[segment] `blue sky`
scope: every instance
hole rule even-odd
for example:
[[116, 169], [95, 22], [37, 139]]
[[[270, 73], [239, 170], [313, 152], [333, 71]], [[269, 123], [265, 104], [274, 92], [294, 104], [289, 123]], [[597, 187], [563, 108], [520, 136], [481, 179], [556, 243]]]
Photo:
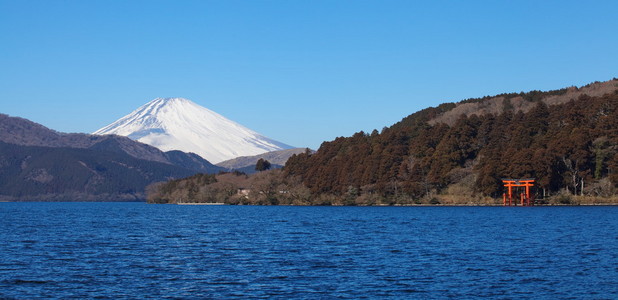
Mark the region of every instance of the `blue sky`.
[[508, 92], [555, 89], [618, 77], [618, 1], [315, 1], [110, 1], [58, 1], [0, 0], [0, 113], [23, 117], [62, 132], [92, 132], [114, 121], [156, 97], [185, 97], [267, 136], [291, 145], [317, 149], [322, 142], [362, 130], [369, 131], [391, 125], [413, 112], [442, 103]]

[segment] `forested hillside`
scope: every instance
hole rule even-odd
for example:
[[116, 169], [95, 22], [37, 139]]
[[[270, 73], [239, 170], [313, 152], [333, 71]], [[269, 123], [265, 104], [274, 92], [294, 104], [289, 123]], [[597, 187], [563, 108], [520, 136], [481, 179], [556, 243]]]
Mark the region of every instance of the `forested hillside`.
[[94, 135], [79, 133], [63, 133], [52, 130], [29, 120], [17, 117], [13, 117], [0, 113], [0, 141], [10, 144], [29, 146], [74, 148], [81, 149], [87, 149], [105, 152], [113, 152], [128, 155], [138, 159], [164, 163], [177, 166], [198, 172], [211, 173], [216, 173], [225, 169], [216, 166], [195, 154], [178, 151], [172, 151], [164, 152], [154, 147], [132, 140], [127, 137], [115, 135]]
[[[405, 118], [399, 123], [379, 133], [375, 131], [370, 134], [360, 132], [351, 137], [323, 143], [318, 152], [311, 155], [303, 154], [291, 157], [285, 167], [287, 174], [300, 176], [313, 193], [325, 193], [341, 196], [352, 194], [359, 196], [367, 194], [378, 194], [383, 197], [396, 199], [407, 196], [417, 199], [447, 192], [456, 185], [462, 193], [474, 193], [480, 196], [500, 197], [502, 193], [501, 178], [537, 178], [537, 197], [565, 190], [573, 194], [611, 195], [618, 181], [616, 147], [618, 143], [618, 95], [615, 91], [603, 96], [591, 97], [584, 94], [567, 102], [549, 106], [542, 100], [548, 97], [566, 93], [566, 89], [558, 92], [535, 92], [517, 95], [529, 102], [531, 109], [517, 111], [505, 104], [500, 114], [461, 115], [450, 126], [444, 122], [431, 122], [458, 106], [454, 104], [444, 104], [436, 108], [429, 108]], [[468, 100], [463, 103], [490, 101], [495, 99]], [[616, 88], [618, 81], [610, 81]]]
[[0, 114], [0, 201], [143, 201], [145, 197], [145, 187], [151, 183], [189, 176], [199, 172], [208, 173], [216, 173], [223, 169], [214, 165], [195, 154], [176, 151], [163, 152], [153, 147], [132, 140], [126, 137], [112, 135], [102, 136], [83, 134], [70, 134], [53, 131], [41, 125], [25, 119]]
[[146, 186], [154, 182], [189, 176], [196, 172], [164, 163], [141, 160], [122, 153], [106, 152], [97, 150], [73, 148], [28, 146], [17, 145], [0, 142], [0, 200], [7, 201], [143, 201], [145, 194], [144, 190]]
[[[260, 176], [271, 181], [271, 189], [279, 193], [255, 193], [241, 197], [237, 195], [216, 197], [217, 202], [256, 204], [295, 204], [372, 205], [416, 204], [500, 204], [503, 191], [501, 178], [536, 178], [536, 185], [532, 191], [539, 203], [564, 204], [616, 202], [616, 189], [618, 182], [618, 79], [610, 81], [546, 92], [513, 93], [443, 104], [434, 108], [428, 108], [406, 117], [391, 127], [369, 133], [359, 132], [350, 137], [342, 137], [323, 143], [316, 153], [308, 152], [291, 156], [283, 170]], [[180, 194], [190, 202], [208, 202], [203, 196], [206, 191], [217, 190], [212, 183], [200, 185], [196, 180], [180, 181], [158, 188], [151, 202], [174, 202]], [[240, 190], [254, 190], [250, 179], [231, 185]], [[454, 112], [461, 112], [455, 118]], [[188, 186], [194, 191], [191, 195]]]

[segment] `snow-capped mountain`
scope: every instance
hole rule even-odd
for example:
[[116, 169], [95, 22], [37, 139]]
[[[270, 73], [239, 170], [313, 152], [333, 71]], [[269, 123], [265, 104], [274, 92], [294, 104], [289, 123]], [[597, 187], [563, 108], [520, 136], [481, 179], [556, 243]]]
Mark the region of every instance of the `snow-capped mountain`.
[[294, 148], [280, 142], [270, 139], [189, 100], [182, 98], [156, 98], [124, 117], [107, 126], [93, 133], [98, 135], [113, 134], [125, 136], [160, 149], [164, 151], [177, 150], [196, 153], [212, 163], [216, 163], [237, 157], [255, 155], [266, 152]]

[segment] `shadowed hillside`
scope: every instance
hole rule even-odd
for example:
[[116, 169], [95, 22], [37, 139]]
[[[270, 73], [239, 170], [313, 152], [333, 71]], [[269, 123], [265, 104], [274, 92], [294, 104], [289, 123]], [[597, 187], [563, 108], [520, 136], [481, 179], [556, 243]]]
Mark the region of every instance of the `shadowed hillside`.
[[163, 152], [153, 147], [123, 137], [111, 135], [105, 136], [60, 133], [28, 120], [0, 114], [0, 200], [9, 201], [110, 201], [145, 200], [145, 186], [152, 183], [192, 175], [196, 173], [216, 173], [222, 170], [195, 154], [178, 151]]
[[196, 172], [164, 163], [140, 160], [124, 154], [76, 148], [25, 146], [4, 143], [0, 141], [0, 199], [6, 201], [143, 201], [145, 197], [144, 189], [150, 183], [160, 181], [165, 181], [173, 178], [186, 177]]

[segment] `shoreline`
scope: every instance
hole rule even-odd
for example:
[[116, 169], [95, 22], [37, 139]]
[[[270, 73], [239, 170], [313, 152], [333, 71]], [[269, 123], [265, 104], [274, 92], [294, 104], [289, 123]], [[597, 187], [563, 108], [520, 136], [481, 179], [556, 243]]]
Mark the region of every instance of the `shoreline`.
[[225, 203], [218, 202], [208, 203], [186, 203], [182, 202], [184, 203], [172, 203], [170, 204], [183, 205], [228, 205]]
[[[301, 207], [320, 206], [329, 207], [554, 207], [558, 206], [563, 207], [590, 206], [618, 206], [618, 203], [597, 203], [593, 204], [589, 203], [583, 204], [547, 204], [527, 206], [516, 205], [508, 206], [493, 204], [398, 204], [390, 205], [386, 204], [370, 205], [293, 205], [289, 204], [269, 205], [243, 204], [212, 203], [166, 203], [172, 205], [213, 205], [218, 206], [222, 205], [233, 206], [278, 206]], [[146, 203], [149, 204], [157, 204], [155, 203]]]

